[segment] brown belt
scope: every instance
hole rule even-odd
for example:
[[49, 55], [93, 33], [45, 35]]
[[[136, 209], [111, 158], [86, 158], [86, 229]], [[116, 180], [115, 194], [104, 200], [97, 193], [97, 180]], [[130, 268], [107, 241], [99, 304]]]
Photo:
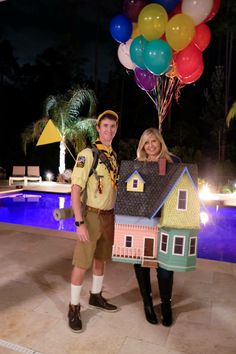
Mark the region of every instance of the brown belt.
[[86, 210], [99, 214], [110, 214], [114, 213], [114, 209], [106, 210], [99, 209], [88, 206], [86, 206]]

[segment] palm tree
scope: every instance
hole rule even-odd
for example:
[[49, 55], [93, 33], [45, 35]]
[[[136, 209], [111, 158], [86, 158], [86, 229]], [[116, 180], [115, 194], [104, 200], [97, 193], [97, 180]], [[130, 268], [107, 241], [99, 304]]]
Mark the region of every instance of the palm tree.
[[236, 116], [236, 101], [235, 101], [230, 108], [226, 117], [226, 123], [227, 127], [229, 127], [231, 122]]
[[94, 92], [89, 89], [76, 88], [71, 90], [70, 90], [64, 95], [49, 96], [44, 103], [43, 112], [43, 117], [26, 128], [22, 134], [23, 149], [26, 154], [28, 144], [36, 141], [40, 136], [48, 120], [51, 119], [60, 132], [63, 140], [60, 142], [59, 163], [59, 173], [62, 174], [65, 170], [65, 159], [66, 149], [71, 153], [66, 143], [70, 143], [74, 149], [76, 154], [87, 145], [95, 140], [97, 136], [96, 127], [96, 121], [95, 117], [97, 100]]

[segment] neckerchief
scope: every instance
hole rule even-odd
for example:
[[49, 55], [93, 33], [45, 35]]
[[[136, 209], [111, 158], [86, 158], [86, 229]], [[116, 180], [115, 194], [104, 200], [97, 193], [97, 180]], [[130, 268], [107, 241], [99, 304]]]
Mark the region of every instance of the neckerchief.
[[[107, 159], [109, 163], [105, 164], [109, 172], [112, 183], [113, 188], [116, 189], [117, 189], [118, 176], [118, 167], [116, 157], [116, 155], [112, 148], [108, 148], [104, 145], [102, 144], [100, 140], [96, 140], [95, 144], [97, 149], [104, 155]], [[100, 160], [102, 160], [102, 156], [100, 156]]]

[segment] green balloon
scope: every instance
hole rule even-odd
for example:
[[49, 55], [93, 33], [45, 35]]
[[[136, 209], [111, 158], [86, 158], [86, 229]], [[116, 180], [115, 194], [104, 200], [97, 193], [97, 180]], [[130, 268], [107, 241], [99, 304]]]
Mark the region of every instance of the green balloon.
[[171, 48], [169, 44], [163, 40], [159, 39], [154, 40], [150, 41], [145, 45], [145, 48], [143, 54], [143, 61], [147, 69], [151, 72], [156, 75], [161, 75], [168, 71], [172, 58], [172, 52]]
[[146, 69], [143, 59], [144, 48], [148, 42], [142, 35], [140, 35], [133, 39], [130, 46], [130, 57], [133, 63], [142, 69]]

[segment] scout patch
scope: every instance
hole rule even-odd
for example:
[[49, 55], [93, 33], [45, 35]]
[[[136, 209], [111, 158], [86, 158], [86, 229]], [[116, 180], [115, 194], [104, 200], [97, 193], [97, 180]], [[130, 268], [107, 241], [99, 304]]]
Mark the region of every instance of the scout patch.
[[77, 167], [83, 168], [85, 164], [86, 159], [85, 156], [79, 156], [77, 161], [76, 166]]

